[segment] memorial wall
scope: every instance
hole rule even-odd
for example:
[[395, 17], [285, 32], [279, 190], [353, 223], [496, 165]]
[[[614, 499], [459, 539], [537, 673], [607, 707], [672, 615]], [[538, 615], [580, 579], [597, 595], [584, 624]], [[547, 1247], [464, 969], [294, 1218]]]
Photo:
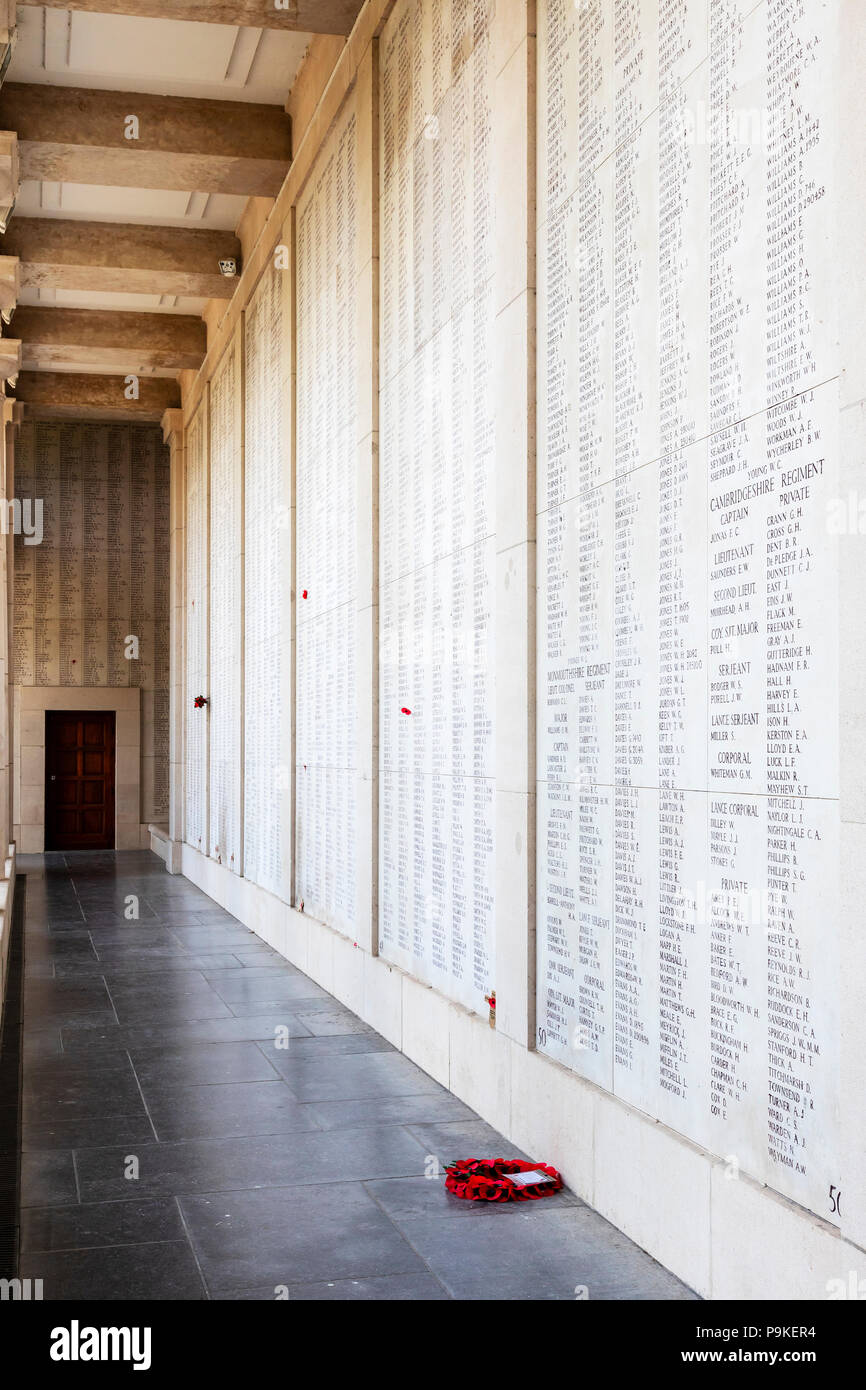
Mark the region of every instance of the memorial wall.
[[184, 841], [205, 855], [209, 845], [207, 825], [208, 745], [207, 710], [193, 707], [197, 696], [207, 697], [210, 684], [208, 653], [209, 550], [208, 529], [208, 485], [209, 457], [207, 394], [186, 428], [185, 602], [184, 741], [185, 758], [184, 793]]
[[539, 5], [538, 688], [538, 1048], [831, 1221], [838, 1222], [838, 1093], [839, 777], [837, 668], [838, 540], [827, 528], [828, 504], [837, 494], [839, 387], [828, 201], [832, 192], [834, 7], [821, 0], [743, 6], [731, 0], [670, 0], [665, 4], [550, 1]]
[[353, 99], [349, 98], [316, 161], [296, 213], [297, 340], [296, 549], [295, 587], [296, 599], [295, 903], [317, 918], [351, 934], [356, 911], [357, 575], [358, 372], [357, 225], [358, 188], [357, 125]]
[[[546, 1155], [577, 1193], [707, 1297], [824, 1297], [827, 1278], [845, 1277], [866, 1240], [859, 952], [863, 780], [852, 734], [865, 706], [856, 563], [833, 517], [853, 484], [862, 441], [840, 449], [840, 396], [853, 411], [866, 392], [837, 280], [855, 292], [840, 193], [839, 78], [859, 92], [859, 65], [839, 45], [839, 8], [825, 0], [488, 0], [368, 0], [320, 101], [200, 375], [186, 395], [185, 873], [524, 1150]], [[845, 3], [846, 22], [866, 53], [866, 14]]]
[[292, 738], [292, 660], [293, 638], [290, 596], [292, 588], [292, 476], [290, 466], [291, 325], [290, 272], [270, 261], [245, 313], [244, 581], [244, 875], [286, 902], [291, 899]]
[[110, 688], [137, 686], [140, 690], [141, 729], [140, 822], [162, 821], [168, 817], [168, 702], [169, 670], [168, 457], [157, 426], [44, 420], [23, 423], [15, 446], [15, 488], [21, 527], [15, 537], [14, 612], [11, 683], [19, 687]]
[[481, 1010], [492, 986], [495, 826], [493, 645], [494, 537], [495, 526], [493, 372], [492, 6], [455, 0], [403, 0], [393, 10], [380, 40], [380, 532], [380, 703], [379, 952], [451, 997]]
[[209, 854], [236, 873], [242, 872], [241, 781], [243, 734], [243, 637], [243, 499], [242, 350], [239, 330], [234, 336], [213, 378], [210, 389], [209, 608], [209, 710], [191, 711], [207, 718], [209, 729]]

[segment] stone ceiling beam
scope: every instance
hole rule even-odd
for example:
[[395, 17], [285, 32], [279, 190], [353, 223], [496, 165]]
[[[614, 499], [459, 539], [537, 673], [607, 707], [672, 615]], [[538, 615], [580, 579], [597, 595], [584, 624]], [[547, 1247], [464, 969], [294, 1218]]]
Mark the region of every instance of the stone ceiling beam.
[[165, 410], [180, 407], [180, 389], [176, 381], [164, 378], [146, 378], [141, 381], [137, 398], [127, 399], [125, 378], [121, 376], [21, 371], [15, 389], [15, 399], [24, 404], [25, 418], [55, 418], [137, 420], [159, 422]]
[[362, 6], [363, 0], [41, 0], [47, 8], [103, 13], [152, 18], [194, 21], [255, 28], [348, 35]]
[[194, 228], [175, 228], [14, 216], [0, 247], [5, 254], [19, 257], [22, 287], [229, 299], [238, 280], [224, 277], [217, 268], [220, 258], [241, 258], [240, 240], [231, 232]]
[[25, 370], [113, 370], [121, 373], [172, 374], [201, 364], [206, 351], [206, 328], [200, 318], [182, 315], [77, 309], [49, 308], [21, 305], [14, 316], [15, 334], [22, 339], [22, 365]]
[[291, 160], [291, 122], [280, 107], [239, 102], [6, 82], [0, 90], [0, 126], [17, 133], [20, 178], [111, 186], [272, 197], [279, 191]]

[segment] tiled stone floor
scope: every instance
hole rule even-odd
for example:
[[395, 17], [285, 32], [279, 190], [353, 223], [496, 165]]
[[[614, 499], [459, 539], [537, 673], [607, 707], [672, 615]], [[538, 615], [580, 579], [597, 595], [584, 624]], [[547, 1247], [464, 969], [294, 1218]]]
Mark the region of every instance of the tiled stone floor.
[[[183, 878], [170, 876], [150, 852], [21, 856], [26, 888], [21, 1276], [43, 1279], [45, 1299], [273, 1300], [283, 1285], [294, 1300], [574, 1299], [576, 1286], [587, 1286], [590, 1299], [690, 1299], [693, 1293], [575, 1196], [566, 1192], [540, 1202], [491, 1207], [457, 1201], [425, 1173], [426, 1160], [517, 1153], [509, 1143], [370, 1028]], [[125, 920], [125, 899], [139, 897], [140, 920]], [[288, 1050], [274, 1045], [278, 1028], [289, 1029]]]

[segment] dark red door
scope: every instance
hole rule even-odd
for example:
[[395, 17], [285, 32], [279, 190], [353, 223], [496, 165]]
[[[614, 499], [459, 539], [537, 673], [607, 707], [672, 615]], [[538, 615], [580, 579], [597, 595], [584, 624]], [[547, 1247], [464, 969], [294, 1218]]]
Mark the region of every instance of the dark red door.
[[71, 712], [47, 711], [46, 716], [46, 791], [45, 850], [79, 850], [115, 848], [115, 712]]

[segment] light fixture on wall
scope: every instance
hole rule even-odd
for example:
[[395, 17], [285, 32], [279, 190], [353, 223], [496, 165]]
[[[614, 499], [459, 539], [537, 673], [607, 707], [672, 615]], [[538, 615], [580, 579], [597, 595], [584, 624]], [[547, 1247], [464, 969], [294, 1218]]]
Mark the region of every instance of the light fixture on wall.
[[225, 278], [235, 278], [238, 274], [238, 260], [234, 257], [220, 258], [218, 263], [220, 272]]

